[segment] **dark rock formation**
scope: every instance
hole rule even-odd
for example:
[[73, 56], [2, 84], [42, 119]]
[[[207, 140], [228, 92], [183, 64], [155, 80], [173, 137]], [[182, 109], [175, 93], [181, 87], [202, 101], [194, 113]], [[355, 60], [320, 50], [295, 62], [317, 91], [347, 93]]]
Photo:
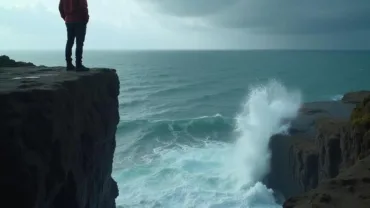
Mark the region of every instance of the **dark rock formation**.
[[358, 104], [356, 108], [353, 111], [351, 117], [351, 128], [347, 131], [347, 135], [342, 139], [341, 143], [341, 147], [343, 154], [343, 166], [348, 167], [352, 166], [357, 160], [365, 157], [370, 154], [370, 96], [364, 99], [362, 103]]
[[8, 56], [3, 55], [1, 56], [0, 57], [0, 67], [30, 67], [35, 66], [34, 64], [30, 63], [22, 62], [18, 62], [9, 58]]
[[118, 103], [119, 85], [119, 80], [114, 70], [100, 69], [80, 73], [68, 72], [61, 68], [23, 67], [13, 68], [0, 68], [0, 167], [0, 186], [2, 198], [2, 207], [37, 208], [115, 208], [115, 199], [118, 195], [117, 183], [111, 177], [115, 140], [116, 127], [119, 121]]
[[[278, 192], [282, 193], [286, 198], [306, 191], [316, 187], [320, 178], [325, 178], [326, 173], [335, 174], [335, 172], [325, 170], [332, 168], [333, 164], [327, 162], [326, 157], [332, 157], [336, 143], [331, 140], [324, 140], [322, 134], [328, 135], [332, 134], [328, 128], [328, 132], [320, 132], [326, 125], [330, 126], [333, 121], [328, 118], [340, 121], [349, 118], [354, 105], [335, 101], [328, 102], [319, 102], [307, 103], [303, 105], [299, 114], [298, 118], [293, 121], [290, 130], [290, 135], [277, 135], [272, 138], [270, 142], [270, 147], [272, 155], [271, 160], [271, 170], [265, 181], [269, 187]], [[328, 154], [319, 160], [319, 151], [328, 151]]]
[[358, 104], [366, 97], [370, 96], [370, 91], [360, 91], [356, 92], [351, 92], [344, 95], [342, 99], [343, 102], [348, 103]]
[[[318, 152], [318, 186], [311, 187], [305, 190], [315, 189], [295, 197], [290, 198], [284, 203], [284, 207], [288, 208], [293, 207], [348, 207], [370, 207], [370, 126], [370, 96], [365, 98], [358, 96], [364, 99], [360, 104], [357, 100], [352, 100], [353, 103], [359, 103], [356, 108], [352, 111], [351, 118], [346, 120], [330, 119], [321, 120], [318, 125], [318, 132], [315, 141]], [[304, 163], [302, 167], [305, 169], [309, 167], [309, 163]]]
[[[332, 178], [338, 175], [342, 159], [340, 147], [340, 142], [343, 137], [347, 131], [347, 126], [348, 122], [347, 119], [324, 119], [319, 122], [317, 126], [318, 129], [318, 133], [316, 137], [316, 145], [318, 149], [318, 181], [321, 181], [325, 179]], [[313, 188], [317, 186], [311, 187]]]
[[327, 208], [331, 207], [336, 208], [347, 208], [351, 207], [358, 208], [370, 208], [370, 156], [358, 161], [354, 166], [341, 172], [338, 176], [332, 179], [323, 181], [318, 188], [301, 195], [288, 199], [284, 204], [284, 208], [310, 208], [315, 207], [322, 208]]

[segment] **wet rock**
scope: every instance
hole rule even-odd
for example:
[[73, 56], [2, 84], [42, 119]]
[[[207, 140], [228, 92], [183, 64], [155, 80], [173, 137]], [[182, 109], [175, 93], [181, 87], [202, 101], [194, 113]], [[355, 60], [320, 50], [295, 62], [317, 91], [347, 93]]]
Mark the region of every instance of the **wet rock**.
[[[353, 110], [350, 118], [347, 122], [329, 119], [321, 123], [318, 129], [317, 145], [320, 149], [319, 154], [319, 170], [326, 173], [323, 175], [319, 175], [319, 182], [317, 188], [290, 198], [284, 203], [284, 207], [308, 207], [308, 205], [323, 207], [344, 207], [342, 208], [352, 207], [361, 208], [370, 207], [370, 128], [370, 96], [364, 98]], [[321, 198], [317, 200], [317, 195], [326, 196]]]
[[271, 170], [265, 180], [268, 186], [281, 193], [287, 198], [306, 191], [316, 187], [320, 180], [334, 176], [338, 174], [341, 155], [337, 155], [340, 142], [341, 132], [337, 127], [345, 127], [355, 105], [336, 101], [329, 101], [327, 102], [315, 102], [302, 104], [298, 117], [291, 122], [291, 126], [289, 131], [289, 135], [276, 135], [271, 138], [270, 143], [270, 147], [272, 155], [271, 160]]
[[366, 97], [370, 96], [370, 91], [367, 91], [363, 90], [365, 91], [361, 91], [351, 92], [347, 93], [343, 96], [342, 101], [346, 103], [350, 103], [357, 104], [361, 103], [364, 99]]

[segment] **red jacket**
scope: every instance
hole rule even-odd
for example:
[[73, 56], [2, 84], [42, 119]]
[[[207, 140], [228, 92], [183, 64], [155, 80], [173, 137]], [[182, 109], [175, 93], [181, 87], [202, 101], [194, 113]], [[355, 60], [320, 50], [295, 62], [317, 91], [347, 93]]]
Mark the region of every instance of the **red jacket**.
[[89, 20], [89, 16], [87, 0], [60, 0], [59, 7], [60, 14], [61, 16], [65, 21], [67, 23], [82, 22], [87, 23]]

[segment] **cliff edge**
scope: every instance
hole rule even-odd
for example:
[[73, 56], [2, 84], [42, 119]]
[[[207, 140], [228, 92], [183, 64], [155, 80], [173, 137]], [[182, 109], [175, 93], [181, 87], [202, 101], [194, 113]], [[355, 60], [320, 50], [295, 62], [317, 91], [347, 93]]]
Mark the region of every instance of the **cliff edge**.
[[[337, 161], [332, 160], [333, 155], [337, 154], [336, 152], [338, 144], [337, 130], [339, 131], [342, 124], [349, 119], [352, 111], [355, 106], [353, 103], [347, 103], [339, 101], [318, 102], [304, 103], [301, 108], [298, 117], [292, 121], [289, 135], [276, 135], [272, 137], [270, 141], [271, 156], [271, 169], [266, 179], [266, 184], [276, 192], [280, 193], [286, 198], [302, 193], [316, 187], [320, 180], [326, 177], [332, 177], [336, 175], [336, 171]], [[321, 158], [319, 152], [324, 151]], [[328, 164], [328, 160], [333, 161]]]
[[89, 72], [65, 72], [64, 68], [35, 67], [34, 65], [20, 62], [10, 62], [7, 58], [8, 64], [0, 63], [0, 167], [0, 187], [2, 195], [3, 203], [12, 207], [39, 208], [93, 208], [115, 208], [115, 199], [118, 195], [117, 183], [111, 178], [113, 157], [116, 144], [115, 139], [116, 127], [119, 121], [118, 103], [119, 85], [119, 80], [114, 70], [106, 69], [94, 69]]
[[[350, 207], [363, 208], [370, 207], [370, 92], [362, 91], [355, 93], [350, 93], [343, 97], [342, 103], [350, 103], [357, 104], [351, 112], [350, 118], [344, 119], [340, 119], [329, 117], [317, 121], [316, 126], [317, 132], [311, 141], [311, 147], [314, 151], [308, 151], [307, 146], [301, 145], [302, 141], [296, 143], [292, 148], [291, 156], [293, 159], [292, 164], [299, 165], [291, 170], [294, 179], [301, 182], [301, 186], [305, 192], [289, 198], [284, 204], [283, 208], [339, 207], [345, 208]], [[307, 158], [308, 152], [313, 156], [310, 164]], [[313, 184], [307, 183], [310, 179], [315, 181]]]

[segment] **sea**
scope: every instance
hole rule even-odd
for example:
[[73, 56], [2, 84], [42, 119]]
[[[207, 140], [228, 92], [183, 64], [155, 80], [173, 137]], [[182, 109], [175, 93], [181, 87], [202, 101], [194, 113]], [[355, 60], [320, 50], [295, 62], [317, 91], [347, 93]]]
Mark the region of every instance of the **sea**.
[[[112, 68], [116, 69], [121, 82], [119, 100], [120, 121], [116, 135], [117, 145], [115, 153], [113, 175], [119, 186], [119, 195], [116, 201], [117, 207], [124, 208], [280, 208], [283, 199], [277, 199], [275, 192], [264, 185], [262, 180], [269, 171], [270, 152], [268, 146], [271, 135], [278, 133], [286, 133], [290, 123], [283, 122], [296, 116], [300, 105], [305, 102], [329, 100], [340, 100], [345, 92], [370, 89], [370, 51], [317, 51], [277, 50], [223, 51], [95, 51], [85, 51], [84, 62], [86, 66]], [[4, 52], [13, 59], [32, 62], [38, 65], [59, 66], [64, 65], [63, 51], [8, 51]]]

